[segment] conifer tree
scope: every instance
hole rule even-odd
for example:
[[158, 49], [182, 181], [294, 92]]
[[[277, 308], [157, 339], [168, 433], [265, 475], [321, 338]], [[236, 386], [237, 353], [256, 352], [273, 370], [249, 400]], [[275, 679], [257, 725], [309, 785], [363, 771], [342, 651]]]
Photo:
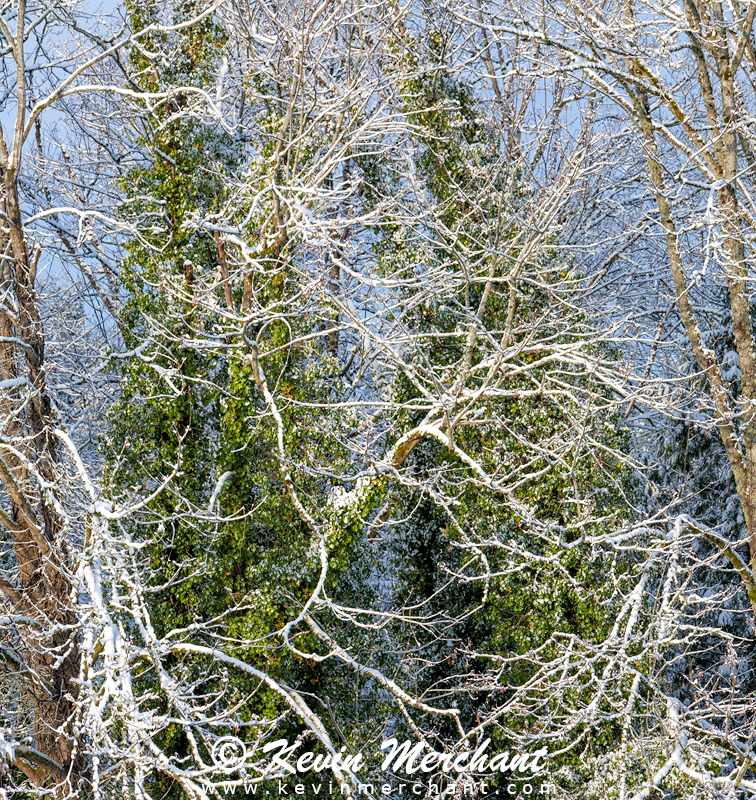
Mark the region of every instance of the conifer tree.
[[[356, 425], [353, 414], [327, 411], [341, 391], [341, 363], [334, 353], [334, 335], [320, 330], [332, 324], [332, 311], [311, 298], [305, 260], [323, 255], [300, 235], [288, 234], [279, 196], [264, 198], [256, 214], [248, 214], [242, 205], [271, 180], [284, 184], [290, 160], [278, 156], [286, 129], [284, 84], [255, 73], [234, 100], [244, 105], [255, 127], [236, 140], [205, 117], [190, 90], [205, 90], [229, 54], [224, 28], [210, 16], [202, 24], [158, 44], [170, 57], [161, 66], [139, 49], [132, 54], [132, 79], [145, 91], [158, 92], [176, 84], [185, 88], [155, 108], [141, 113], [146, 164], [129, 172], [124, 180], [129, 211], [142, 233], [130, 243], [122, 272], [127, 299], [124, 314], [128, 358], [120, 359], [122, 398], [113, 406], [105, 445], [109, 458], [108, 483], [114, 503], [157, 491], [140, 513], [121, 525], [141, 547], [141, 568], [148, 577], [149, 611], [157, 636], [195, 626], [200, 644], [223, 638], [227, 655], [259, 668], [277, 681], [313, 696], [319, 713], [354, 718], [350, 687], [340, 685], [339, 671], [298, 655], [318, 645], [300, 630], [286, 644], [280, 633], [311, 595], [321, 575], [322, 563], [293, 493], [318, 507], [351, 466], [343, 443]], [[303, 725], [275, 692], [242, 674], [227, 679], [211, 658], [192, 654], [172, 659], [171, 668], [207, 676], [207, 685], [230, 696], [239, 737], [254, 742], [259, 727], [274, 723], [276, 738], [297, 738]], [[357, 552], [360, 530], [346, 531], [329, 543], [328, 592], [338, 598], [341, 583], [359, 587], [363, 598], [372, 591], [365, 583], [365, 555]], [[241, 269], [228, 230], [234, 227], [253, 237], [270, 222], [271, 242], [258, 249], [259, 272]], [[158, 737], [162, 748], [190, 758], [192, 745], [181, 726], [170, 726]], [[158, 769], [151, 791], [183, 797], [179, 783]], [[134, 26], [146, 25], [159, 9], [136, 4], [131, 11]], [[318, 167], [311, 152], [299, 166], [303, 170]], [[191, 223], [196, 217], [215, 222], [204, 230]], [[276, 396], [272, 407], [262, 389], [262, 380]], [[157, 707], [169, 713], [168, 699], [158, 694]], [[179, 3], [173, 11], [179, 19], [189, 10]], [[340, 724], [351, 740], [357, 726]]]
[[[515, 131], [490, 123], [502, 110], [449, 69], [448, 56], [454, 41], [433, 10], [424, 37], [407, 36], [403, 108], [417, 127], [415, 167], [432, 207], [432, 233], [419, 233], [418, 219], [396, 219], [379, 240], [378, 251], [383, 270], [408, 278], [421, 271], [447, 274], [429, 292], [427, 280], [406, 291], [400, 325], [421, 343], [407, 358], [419, 374], [433, 370], [447, 379], [444, 391], [461, 393], [462, 387], [485, 388], [486, 376], [470, 372], [500, 347], [498, 366], [514, 373], [501, 397], [481, 401], [466, 423], [452, 427], [453, 411], [442, 427], [455, 446], [432, 438], [419, 443], [406, 460], [401, 479], [387, 490], [385, 529], [396, 577], [395, 603], [422, 610], [430, 621], [420, 642], [415, 631], [403, 657], [429, 699], [451, 696], [471, 725], [490, 723], [495, 745], [502, 750], [532, 735], [547, 738], [555, 720], [547, 685], [516, 701], [519, 691], [569, 639], [597, 645], [609, 632], [623, 577], [633, 564], [595, 551], [588, 539], [607, 533], [632, 511], [633, 478], [619, 455], [629, 449], [628, 431], [613, 408], [611, 393], [577, 366], [544, 359], [550, 348], [573, 347], [592, 337], [589, 316], [579, 308], [580, 275], [576, 265], [559, 253], [556, 235], [529, 242], [525, 212], [533, 201], [526, 174], [529, 165]], [[422, 424], [424, 413], [412, 408], [423, 397], [411, 380], [400, 373], [393, 387], [395, 438]], [[620, 728], [608, 724], [587, 733], [591, 746], [581, 754], [606, 752], [616, 746]], [[482, 482], [470, 464], [513, 487], [505, 493]], [[592, 352], [609, 362], [618, 355], [599, 343]], [[491, 659], [499, 665], [495, 682], [486, 675]], [[619, 581], [612, 586], [602, 579], [608, 569]], [[580, 725], [572, 733], [577, 742], [587, 736]], [[560, 763], [581, 766], [574, 754]], [[437, 735], [455, 736], [451, 727]]]

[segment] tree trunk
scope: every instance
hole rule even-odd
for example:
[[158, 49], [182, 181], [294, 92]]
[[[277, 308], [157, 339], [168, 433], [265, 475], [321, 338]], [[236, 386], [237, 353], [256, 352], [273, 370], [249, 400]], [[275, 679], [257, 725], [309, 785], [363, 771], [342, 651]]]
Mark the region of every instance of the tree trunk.
[[83, 759], [76, 746], [73, 725], [79, 663], [75, 613], [72, 603], [72, 585], [62, 519], [54, 508], [56, 449], [51, 418], [51, 405], [45, 384], [44, 337], [35, 290], [37, 256], [31, 259], [24, 234], [15, 173], [6, 169], [3, 176], [3, 195], [0, 200], [3, 217], [0, 240], [3, 257], [0, 287], [4, 299], [0, 311], [0, 378], [5, 384], [2, 405], [4, 445], [0, 446], [0, 477], [10, 501], [10, 513], [0, 512], [0, 519], [12, 541], [18, 576], [15, 586], [3, 579], [0, 588], [4, 596], [4, 613], [35, 621], [19, 625], [20, 635], [16, 644], [16, 674], [22, 678], [33, 709], [36, 754], [17, 754], [16, 765], [38, 786], [53, 787], [67, 775], [71, 783], [65, 793], [78, 786], [83, 773]]

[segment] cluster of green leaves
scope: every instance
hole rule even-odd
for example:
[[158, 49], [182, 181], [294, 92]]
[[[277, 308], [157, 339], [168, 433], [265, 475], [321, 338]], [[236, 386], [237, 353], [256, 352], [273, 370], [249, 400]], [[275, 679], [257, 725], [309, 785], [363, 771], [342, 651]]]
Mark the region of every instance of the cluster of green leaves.
[[[311, 595], [321, 566], [309, 530], [291, 502], [278, 459], [276, 425], [254, 380], [248, 341], [256, 338], [267, 378], [276, 395], [285, 431], [284, 447], [297, 491], [307, 506], [320, 509], [333, 484], [318, 474], [324, 464], [335, 474], [349, 468], [341, 442], [355, 424], [350, 414], [330, 414], [302, 404], [326, 403], [338, 390], [339, 365], [314, 339], [306, 346], [289, 346], [290, 342], [313, 332], [319, 321], [297, 307], [282, 322], [239, 330], [194, 298], [200, 286], [217, 281], [219, 252], [212, 236], [195, 232], [185, 223], [189, 214], [213, 215], [225, 202], [227, 179], [240, 171], [242, 160], [229, 137], [181, 112], [192, 99], [187, 90], [145, 114], [142, 143], [147, 163], [130, 171], [123, 180], [127, 213], [142, 223], [142, 237], [131, 242], [120, 274], [128, 296], [123, 313], [126, 349], [139, 352], [120, 361], [121, 397], [111, 410], [103, 445], [108, 458], [107, 483], [114, 498], [138, 497], [154, 489], [175, 467], [178, 471], [165, 490], [138, 515], [125, 523], [133, 539], [143, 542], [152, 621], [157, 634], [222, 616], [222, 621], [197, 631], [197, 640], [211, 643], [219, 632], [228, 638], [227, 652], [311, 696], [327, 697], [337, 713], [343, 692], [325, 667], [293, 656], [274, 635]], [[209, 18], [169, 40], [164, 34], [131, 53], [132, 78], [148, 91], [176, 85], [204, 87], [213, 75], [225, 42], [223, 30]], [[265, 278], [253, 288], [258, 306], [283, 305], [298, 292], [302, 243], [288, 238], [269, 256]], [[280, 697], [241, 674], [234, 674], [226, 688], [231, 698], [251, 697], [237, 712], [241, 724], [254, 716], [273, 719], [285, 710]], [[345, 528], [329, 541], [332, 567], [326, 589], [337, 598], [345, 574], [353, 585], [364, 566], [350, 556], [360, 531]], [[246, 181], [264, 180], [275, 142], [276, 112], [271, 106], [262, 113], [259, 163], [244, 165]], [[193, 656], [182, 663], [190, 676], [206, 676], [208, 689], [218, 688], [225, 680], [209, 659]], [[181, 756], [190, 754], [184, 731], [177, 723], [166, 730], [159, 745]], [[160, 11], [155, 5], [130, 5], [131, 23], [138, 29], [149, 24]], [[205, 512], [216, 481], [226, 471], [232, 472], [213, 510], [225, 521], [210, 520]], [[178, 785], [156, 774], [154, 790], [161, 796], [180, 797]], [[320, 645], [307, 633], [294, 637], [301, 651], [319, 651]], [[294, 719], [280, 727], [280, 735], [295, 738], [302, 726]], [[193, 348], [190, 342], [200, 340], [234, 344], [232, 348]], [[234, 306], [241, 308], [243, 287], [239, 281], [231, 287]], [[175, 7], [177, 20], [196, 10], [190, 2]], [[145, 55], [149, 49], [173, 54], [159, 63]]]
[[[249, 92], [268, 99], [259, 103], [253, 164], [226, 135], [183, 113], [191, 93], [176, 94], [145, 117], [143, 147], [150, 160], [124, 178], [128, 213], [151, 222], [132, 243], [121, 273], [128, 296], [124, 316], [129, 359], [121, 361], [122, 397], [112, 410], [106, 440], [109, 486], [114, 497], [142, 496], [176, 467], [170, 486], [127, 524], [133, 537], [143, 541], [154, 626], [158, 634], [218, 617], [218, 622], [196, 631], [199, 642], [222, 632], [227, 652], [306, 694], [345, 743], [360, 751], [365, 737], [404, 724], [374, 686], [332, 665], [296, 657], [276, 634], [310, 596], [321, 569], [312, 534], [292, 502], [279, 462], [276, 423], [254, 379], [253, 339], [283, 422], [285, 458], [298, 495], [328, 535], [328, 594], [352, 607], [376, 605], [374, 586], [382, 571], [396, 583], [392, 603], [421, 604], [428, 627], [400, 624], [374, 632], [325, 615], [320, 621], [360, 661], [406, 677], [408, 688], [443, 702], [451, 693], [467, 724], [481, 719], [529, 677], [532, 669], [525, 660], [501, 671], [496, 688], [485, 682], [489, 662], [466, 653], [524, 654], [560, 631], [594, 641], [606, 633], [613, 595], [600, 573], [616, 564], [597, 564], [576, 523], [587, 510], [607, 524], [623, 505], [621, 495], [627, 477], [616, 462], [568, 445], [577, 419], [585, 414], [578, 400], [521, 394], [549, 382], [551, 366], [537, 366], [538, 352], [516, 356], [523, 376], [510, 382], [511, 396], [480, 403], [481, 424], [457, 427], [453, 440], [491, 475], [526, 471], [510, 506], [440, 442], [422, 441], [403, 465], [407, 481], [369, 479], [348, 503], [338, 504], [339, 492], [361, 485], [345, 479], [357, 469], [345, 444], [356, 432], [356, 416], [326, 408], [341, 395], [342, 365], [316, 333], [330, 318], [329, 308], [301, 291], [314, 250], [289, 233], [261, 257], [266, 269], [231, 283], [232, 303], [239, 310], [251, 291], [257, 308], [279, 308], [279, 318], [241, 329], [194, 294], [210, 286], [223, 306], [216, 241], [184, 224], [189, 215], [210, 216], [224, 209], [229, 184], [245, 185], [259, 208], [243, 232], [250, 242], [261, 237], [265, 219], [282, 226], [272, 199], [260, 191], [270, 179], [284, 110], [282, 83], [251, 74]], [[385, 221], [373, 240], [381, 271], [388, 275], [449, 274], [453, 279], [436, 291], [407, 288], [402, 325], [419, 336], [418, 362], [453, 376], [462, 363], [469, 322], [480, 301], [495, 249], [518, 236], [517, 223], [501, 217], [503, 183], [497, 180], [505, 145], [486, 120], [472, 87], [446, 71], [444, 37], [429, 27], [423, 47], [404, 47], [403, 109], [416, 128], [416, 168], [433, 207], [433, 219]], [[197, 27], [152, 44], [176, 55], [160, 64], [140, 50], [132, 54], [133, 79], [154, 90], [170, 85], [207, 86], [224, 46], [224, 33], [209, 17]], [[499, 338], [512, 311], [511, 343], [522, 342], [537, 325], [553, 343], [566, 338], [550, 310], [559, 298], [539, 280], [519, 279], [512, 293], [504, 261], [494, 264], [494, 283], [480, 324]], [[281, 698], [241, 675], [222, 677], [208, 659], [193, 657], [180, 665], [215, 689], [227, 680], [231, 698], [249, 698], [238, 710], [239, 723], [282, 713]], [[396, 177], [376, 158], [355, 153], [368, 205], [396, 184]], [[395, 378], [392, 442], [420, 421], [419, 413], [403, 409], [418, 393], [408, 380]], [[615, 418], [599, 414], [591, 420], [591, 434], [612, 450], [627, 446]], [[558, 380], [576, 399], [601, 393], [578, 373], [562, 367]], [[396, 520], [383, 551], [366, 537], [380, 505], [382, 519]], [[539, 711], [526, 720], [499, 720], [494, 747], [508, 748], [507, 726], [538, 726]], [[165, 732], [161, 747], [189, 756], [185, 734], [177, 724]], [[315, 140], [277, 169], [303, 169], [319, 155]], [[571, 267], [546, 251], [536, 268], [552, 276], [565, 276]], [[204, 513], [217, 479], [232, 472], [216, 502], [221, 521]], [[293, 636], [301, 652], [322, 653], [323, 645], [304, 629]], [[485, 551], [493, 577], [484, 607], [478, 550]], [[136, 27], [149, 24], [157, 8], [135, 4], [129, 9]], [[550, 539], [535, 534], [521, 508], [556, 532]], [[471, 356], [474, 365], [489, 355], [486, 337], [479, 337]], [[303, 730], [292, 718], [277, 731], [291, 740]], [[177, 786], [155, 776], [157, 791], [178, 798]], [[546, 446], [563, 458], [534, 457], [533, 446]], [[460, 259], [475, 280], [458, 281]], [[197, 338], [224, 346], [194, 348]], [[177, 17], [192, 12], [188, 4], [176, 7]], [[528, 194], [518, 187], [508, 204]], [[573, 314], [573, 333], [585, 323]], [[454, 521], [437, 499], [454, 508]], [[437, 734], [453, 736], [443, 723]]]
[[[525, 350], [513, 357], [522, 374], [508, 382], [510, 397], [479, 403], [481, 424], [456, 427], [453, 440], [491, 476], [518, 475], [515, 504], [482, 483], [470, 467], [436, 440], [419, 443], [408, 459], [405, 485], [390, 488], [391, 516], [408, 521], [393, 528], [391, 539], [399, 587], [396, 603], [423, 604], [428, 619], [443, 620], [420, 646], [414, 630], [406, 651], [419, 689], [441, 698], [452, 696], [469, 724], [481, 721], [533, 675], [534, 667], [527, 654], [560, 632], [598, 643], [610, 630], [616, 586], [605, 578], [608, 573], [628, 573], [628, 566], [592, 552], [582, 534], [606, 532], [627, 510], [625, 493], [632, 490], [630, 473], [617, 460], [580, 445], [575, 431], [587, 414], [580, 401], [589, 403], [603, 392], [576, 369], [537, 364], [541, 353]], [[405, 110], [420, 130], [416, 169], [433, 201], [437, 224], [432, 236], [419, 237], [400, 220], [376, 246], [385, 271], [403, 267], [409, 275], [432, 271], [428, 264], [448, 269], [449, 283], [430, 296], [408, 289], [403, 325], [424, 337], [422, 351], [414, 354], [420, 371], [427, 367], [455, 379], [462, 369], [469, 323], [479, 305], [494, 253], [518, 238], [517, 223], [502, 216], [497, 190], [507, 145], [489, 124], [471, 85], [449, 73], [444, 62], [448, 44], [430, 22], [421, 40], [405, 47], [410, 77], [404, 83]], [[556, 287], [572, 267], [547, 250], [536, 265], [518, 277], [514, 294], [506, 278], [511, 262], [496, 263], [493, 283], [480, 324], [491, 336], [479, 335], [471, 357], [473, 365], [490, 355], [490, 340], [500, 341], [513, 300], [512, 351], [536, 331], [550, 343], [565, 343], [587, 331], [587, 320], [575, 311], [555, 319], [553, 308], [570, 309], [569, 298]], [[615, 413], [591, 413], [589, 431], [609, 452], [628, 451], [628, 435]], [[535, 697], [529, 718], [499, 718], [493, 744], [505, 750], [510, 744], [509, 732], [547, 725], [551, 710]], [[396, 437], [422, 421], [423, 413], [400, 410], [420, 395], [410, 381], [399, 376], [394, 387]], [[499, 668], [497, 687], [482, 677], [492, 662], [468, 656], [472, 652], [524, 657]], [[592, 737], [598, 753], [615, 745], [619, 730], [608, 729]], [[487, 601], [481, 609], [483, 564], [476, 552], [484, 552], [492, 575]], [[569, 388], [571, 395], [527, 394], [552, 382]], [[522, 517], [522, 507], [554, 533], [547, 538]], [[527, 201], [527, 190], [520, 186], [506, 202]], [[478, 389], [485, 377], [469, 378], [467, 388]], [[601, 519], [586, 531], [579, 519]], [[541, 659], [557, 652], [554, 647], [540, 651]], [[544, 273], [557, 285], [544, 287]], [[464, 269], [474, 280], [459, 280]], [[445, 508], [434, 498], [445, 497]]]

